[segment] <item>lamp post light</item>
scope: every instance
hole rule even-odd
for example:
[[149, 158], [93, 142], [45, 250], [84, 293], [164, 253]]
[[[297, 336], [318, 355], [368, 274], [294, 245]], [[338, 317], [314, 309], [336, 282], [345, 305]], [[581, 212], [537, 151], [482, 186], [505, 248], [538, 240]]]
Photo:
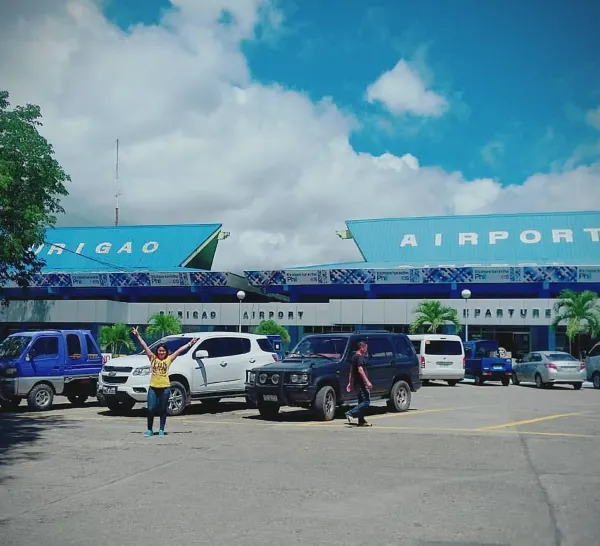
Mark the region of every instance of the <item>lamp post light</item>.
[[465, 304], [464, 310], [465, 308], [465, 342], [468, 341], [468, 301], [472, 294], [470, 290], [469, 289], [465, 289], [461, 291], [461, 296], [464, 300]]
[[246, 298], [246, 294], [243, 290], [239, 290], [236, 295], [239, 301], [239, 318], [238, 322], [239, 326], [239, 331], [241, 334], [242, 330], [242, 301]]

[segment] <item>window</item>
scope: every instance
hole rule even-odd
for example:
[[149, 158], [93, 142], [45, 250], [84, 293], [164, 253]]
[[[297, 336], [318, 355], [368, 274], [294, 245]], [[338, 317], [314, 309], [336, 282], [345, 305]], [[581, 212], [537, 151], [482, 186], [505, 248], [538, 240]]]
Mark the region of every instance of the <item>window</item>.
[[578, 360], [571, 355], [566, 353], [550, 353], [546, 355], [547, 359], [551, 361], [576, 361]]
[[263, 352], [273, 353], [276, 352], [274, 348], [269, 339], [258, 339], [257, 342], [260, 348]]
[[407, 339], [402, 336], [394, 336], [392, 338], [396, 355], [398, 357], [411, 357], [413, 354], [413, 349]]
[[67, 348], [68, 357], [76, 360], [80, 359], [82, 351], [81, 348], [81, 343], [78, 334], [67, 334], [66, 338]]
[[96, 358], [100, 356], [97, 352], [97, 349], [90, 335], [86, 334], [85, 336], [87, 353], [88, 353], [88, 358]]
[[327, 358], [332, 358], [336, 359], [342, 357], [346, 350], [349, 338], [344, 336], [307, 336], [298, 343], [290, 353], [289, 358], [305, 357], [311, 355], [323, 355]]
[[600, 356], [600, 344], [598, 344], [594, 346], [587, 356], [591, 357]]
[[54, 357], [58, 356], [58, 348], [59, 350], [58, 337], [42, 337], [36, 340], [32, 348], [35, 352], [35, 357]]
[[420, 353], [421, 345], [421, 340], [411, 340], [411, 342], [417, 355], [421, 354]]
[[205, 350], [208, 352], [209, 358], [221, 358], [249, 353], [251, 348], [250, 340], [246, 338], [234, 337], [214, 337], [206, 340], [197, 348], [200, 350]]
[[535, 353], [531, 355], [530, 361], [535, 362], [541, 362], [542, 360], [542, 358], [540, 354]]
[[[191, 338], [183, 337], [179, 337], [175, 338], [159, 340], [154, 343], [149, 347], [152, 352], [156, 352], [158, 345], [164, 344], [167, 348], [169, 354], [171, 354], [177, 350], [182, 346], [185, 345], [191, 341]], [[190, 349], [186, 349], [180, 353], [180, 356], [188, 353]], [[146, 354], [143, 350], [140, 354]]]
[[[425, 354], [434, 355], [451, 355], [453, 356], [462, 355], [462, 345], [460, 341], [444, 340], [425, 340]], [[478, 345], [476, 356], [479, 356], [479, 347]]]
[[370, 337], [367, 341], [368, 345], [368, 349], [369, 357], [373, 359], [385, 359], [389, 360], [393, 358], [394, 352], [390, 340], [386, 337]]
[[7, 358], [12, 358], [19, 357], [23, 352], [29, 343], [31, 339], [29, 336], [13, 336], [5, 339], [0, 345], [0, 357]]

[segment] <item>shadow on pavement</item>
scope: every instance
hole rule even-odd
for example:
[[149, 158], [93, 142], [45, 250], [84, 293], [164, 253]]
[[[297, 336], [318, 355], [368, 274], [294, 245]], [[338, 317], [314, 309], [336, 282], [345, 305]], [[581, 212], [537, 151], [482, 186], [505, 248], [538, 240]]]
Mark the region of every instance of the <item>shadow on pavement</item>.
[[23, 461], [39, 460], [43, 455], [43, 451], [35, 448], [35, 444], [41, 440], [42, 435], [46, 430], [71, 426], [61, 416], [53, 416], [51, 411], [42, 416], [30, 417], [19, 412], [0, 412], [0, 484], [11, 479], [4, 472], [4, 467]]
[[[244, 420], [259, 421], [284, 422], [299, 423], [303, 423], [316, 422], [316, 419], [310, 410], [302, 409], [293, 409], [280, 412], [275, 419], [266, 420], [259, 415], [257, 410], [256, 414], [243, 416]], [[395, 413], [390, 411], [386, 406], [377, 406], [371, 405], [365, 413], [367, 420], [370, 416], [391, 415], [395, 415]], [[334, 420], [346, 420], [345, 413], [350, 407], [345, 408], [337, 408]], [[411, 408], [405, 413], [418, 413], [419, 409]]]
[[[222, 414], [245, 410], [254, 409], [243, 400], [239, 401], [232, 401], [220, 402], [216, 404], [207, 405], [200, 402], [193, 402], [182, 415], [188, 416], [201, 415]], [[130, 411], [117, 414], [104, 407], [97, 413], [101, 416], [124, 416], [136, 418], [145, 418], [147, 414], [147, 407], [140, 404]]]

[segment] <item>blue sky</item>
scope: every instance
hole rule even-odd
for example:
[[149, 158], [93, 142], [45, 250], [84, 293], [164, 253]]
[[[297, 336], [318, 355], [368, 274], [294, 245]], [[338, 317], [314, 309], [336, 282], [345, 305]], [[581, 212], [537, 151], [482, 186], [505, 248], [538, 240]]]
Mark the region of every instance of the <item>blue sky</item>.
[[[411, 152], [424, 165], [437, 165], [449, 171], [460, 170], [469, 178], [494, 176], [504, 184], [519, 183], [535, 172], [548, 172], [577, 154], [579, 161], [588, 162], [599, 158], [584, 149], [600, 140], [600, 132], [584, 122], [586, 112], [600, 105], [600, 35], [596, 26], [600, 16], [600, 2], [547, 0], [489, 2], [474, 0], [423, 0], [419, 3], [396, 0], [279, 0], [285, 18], [277, 35], [243, 45], [254, 79], [265, 83], [276, 82], [289, 88], [307, 93], [314, 101], [329, 96], [342, 109], [354, 115], [363, 125], [351, 136], [354, 149], [378, 155], [387, 151], [399, 155]], [[448, 99], [450, 106], [446, 114], [437, 118], [393, 117], [380, 106], [365, 101], [365, 90], [384, 72], [393, 68], [402, 57], [419, 68], [429, 77], [430, 88]], [[105, 13], [122, 28], [137, 23], [156, 23], [169, 2], [162, 0], [112, 0]], [[493, 154], [482, 153], [486, 146]]]

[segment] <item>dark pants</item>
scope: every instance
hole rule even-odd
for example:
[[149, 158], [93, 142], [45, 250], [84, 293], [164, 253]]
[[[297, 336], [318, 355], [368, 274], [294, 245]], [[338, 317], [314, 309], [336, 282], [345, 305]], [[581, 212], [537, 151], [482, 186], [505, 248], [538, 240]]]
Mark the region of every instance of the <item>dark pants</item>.
[[359, 423], [365, 422], [364, 413], [366, 409], [370, 404], [370, 394], [369, 390], [365, 387], [358, 387], [357, 391], [358, 405], [351, 409], [347, 414], [352, 417], [358, 418]]
[[160, 430], [164, 430], [166, 424], [168, 403], [170, 396], [170, 388], [163, 388], [149, 387], [147, 402], [148, 408], [148, 414], [147, 418], [148, 430], [152, 430], [153, 426], [155, 412], [157, 409], [160, 417]]

